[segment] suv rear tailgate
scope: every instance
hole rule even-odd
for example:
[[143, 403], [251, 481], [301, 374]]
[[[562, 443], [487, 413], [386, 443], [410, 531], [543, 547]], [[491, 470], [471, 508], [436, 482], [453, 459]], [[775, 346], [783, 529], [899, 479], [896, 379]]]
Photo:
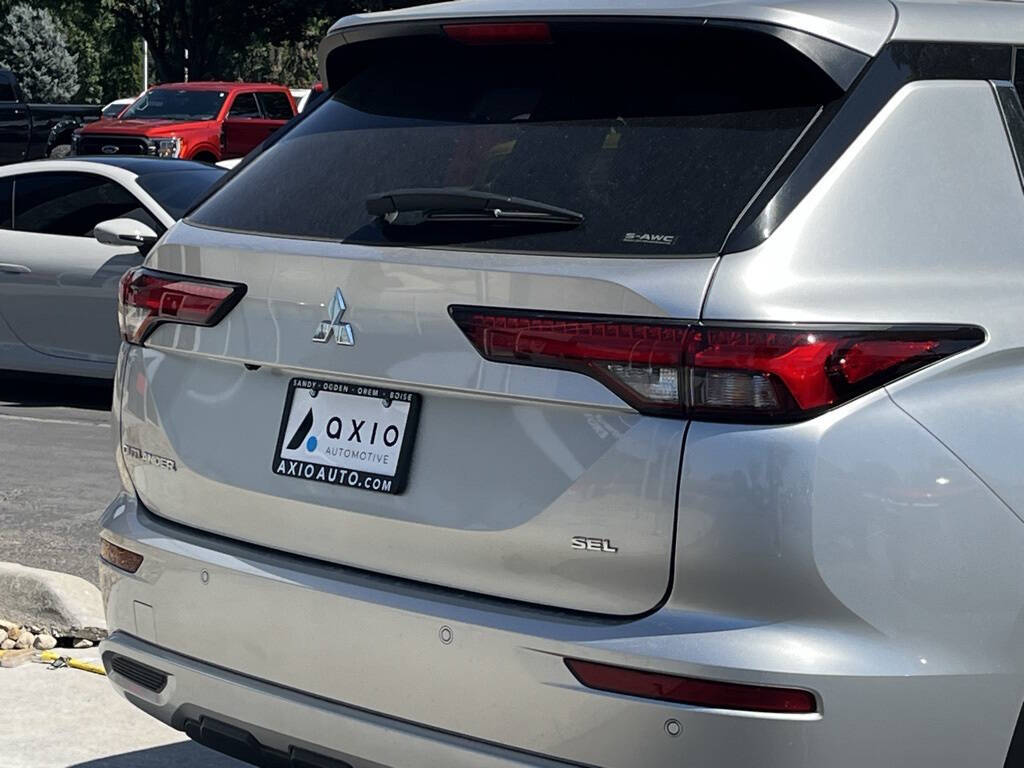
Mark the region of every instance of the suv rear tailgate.
[[[564, 262], [539, 255], [504, 259], [502, 270], [484, 268], [494, 255], [388, 250], [210, 232], [202, 249], [174, 244], [195, 240], [187, 228], [178, 228], [150, 261], [158, 269], [248, 282], [248, 295], [226, 320], [212, 329], [167, 325], [157, 329], [144, 348], [131, 347], [124, 379], [123, 444], [173, 461], [175, 466], [125, 455], [140, 499], [155, 513], [190, 526], [258, 544], [360, 568], [491, 595], [602, 613], [637, 614], [658, 604], [669, 584], [678, 472], [685, 422], [638, 415], [597, 382], [578, 374], [488, 363], [472, 347], [448, 315], [449, 304], [518, 306], [522, 296], [544, 309], [574, 312], [601, 306], [625, 315], [695, 317], [714, 258], [663, 261], [575, 259], [569, 276]], [[365, 383], [418, 393], [422, 400], [405, 493], [393, 495], [274, 474], [271, 469], [289, 382], [294, 377]], [[356, 345], [318, 344], [311, 341], [336, 286], [342, 286]], [[594, 550], [573, 548], [575, 536], [607, 543]]]

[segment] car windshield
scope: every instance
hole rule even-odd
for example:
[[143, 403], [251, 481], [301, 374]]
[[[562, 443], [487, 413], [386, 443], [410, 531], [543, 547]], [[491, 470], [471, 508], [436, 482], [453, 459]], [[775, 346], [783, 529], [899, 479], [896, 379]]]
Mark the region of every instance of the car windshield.
[[122, 114], [122, 119], [177, 119], [210, 120], [216, 117], [226, 97], [226, 92], [221, 90], [205, 90], [158, 88], [150, 91], [143, 95]]
[[186, 170], [164, 171], [142, 175], [138, 179], [139, 185], [148, 193], [175, 219], [181, 218], [187, 210], [193, 206], [226, 171], [222, 168], [194, 168]]

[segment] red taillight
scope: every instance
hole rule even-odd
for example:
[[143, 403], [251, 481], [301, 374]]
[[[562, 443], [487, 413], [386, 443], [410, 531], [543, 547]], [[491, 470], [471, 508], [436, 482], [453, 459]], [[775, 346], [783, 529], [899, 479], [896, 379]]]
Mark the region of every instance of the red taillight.
[[656, 415], [740, 421], [788, 422], [809, 418], [942, 358], [982, 342], [981, 329], [943, 326], [921, 327], [825, 329], [708, 326], [675, 322], [497, 310], [469, 307], [451, 307], [451, 315], [478, 351], [490, 361], [579, 371], [602, 382], [640, 412]]
[[534, 44], [551, 43], [551, 34], [549, 24], [542, 22], [499, 22], [497, 23], [473, 23], [447, 24], [443, 26], [444, 32], [451, 38], [459, 42], [471, 45]]
[[119, 299], [119, 322], [123, 338], [130, 343], [141, 343], [156, 326], [165, 322], [204, 326], [215, 326], [244, 296], [246, 289], [244, 284], [216, 281], [157, 271], [142, 267], [137, 267], [125, 273], [120, 282]]
[[579, 682], [589, 688], [622, 694], [710, 708], [793, 714], [810, 714], [818, 711], [815, 696], [806, 690], [720, 682], [643, 671], [566, 658], [566, 665]]

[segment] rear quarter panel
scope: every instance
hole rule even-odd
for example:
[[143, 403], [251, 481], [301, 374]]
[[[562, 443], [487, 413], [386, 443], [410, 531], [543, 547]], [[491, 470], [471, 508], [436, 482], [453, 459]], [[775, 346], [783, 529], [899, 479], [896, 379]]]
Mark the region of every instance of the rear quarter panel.
[[1024, 314], [1024, 195], [992, 85], [984, 82], [934, 81], [909, 84], [898, 93], [843, 156], [762, 247], [723, 257], [709, 292], [703, 317], [708, 320], [754, 320], [851, 323], [948, 323], [983, 326], [988, 337], [984, 345], [889, 386], [892, 397], [972, 468], [1018, 515], [1024, 515], [1024, 475], [1020, 470], [1020, 441], [1024, 434], [1024, 342], [1021, 331]]

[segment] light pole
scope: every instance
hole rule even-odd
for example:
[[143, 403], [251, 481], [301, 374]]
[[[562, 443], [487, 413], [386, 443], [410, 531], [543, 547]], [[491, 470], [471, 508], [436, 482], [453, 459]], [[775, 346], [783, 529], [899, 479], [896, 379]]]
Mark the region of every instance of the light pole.
[[142, 92], [148, 91], [148, 42], [144, 37], [143, 41], [142, 52]]

